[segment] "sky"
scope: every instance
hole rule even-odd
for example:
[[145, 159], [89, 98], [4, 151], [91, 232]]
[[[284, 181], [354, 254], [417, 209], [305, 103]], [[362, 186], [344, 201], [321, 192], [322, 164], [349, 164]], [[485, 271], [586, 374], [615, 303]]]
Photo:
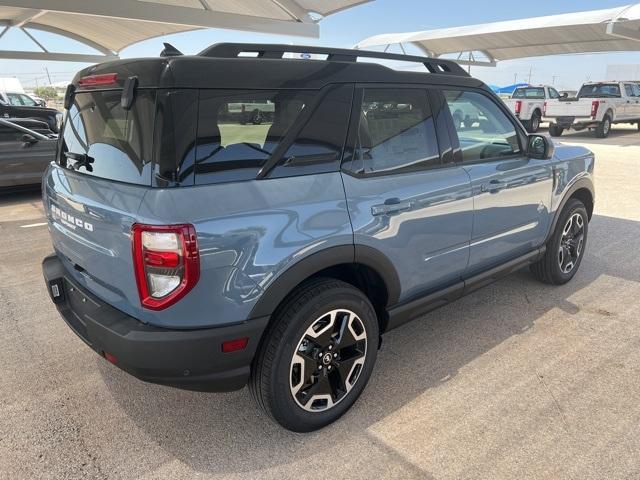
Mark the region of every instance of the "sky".
[[[376, 0], [325, 18], [320, 23], [320, 39], [314, 39], [212, 29], [170, 35], [141, 42], [125, 49], [119, 54], [123, 58], [157, 56], [162, 49], [162, 41], [168, 41], [184, 53], [197, 53], [209, 45], [220, 42], [286, 43], [342, 47], [350, 47], [362, 39], [381, 33], [417, 31], [532, 17], [623, 6], [625, 2], [606, 0], [574, 0], [526, 2], [515, 2], [511, 0], [481, 1], [457, 1], [439, 2], [423, 0]], [[584, 81], [604, 79], [607, 65], [640, 64], [640, 52], [626, 52], [586, 55], [554, 56], [499, 62], [496, 68], [472, 67], [471, 74], [488, 83], [503, 86], [531, 79], [531, 83], [553, 84], [559, 89], [577, 89]], [[88, 65], [80, 63], [15, 60], [0, 60], [0, 77], [17, 76], [27, 90], [51, 82], [69, 81], [76, 71]], [[90, 49], [75, 42], [52, 34], [31, 31], [38, 40], [46, 43], [52, 51], [92, 53]], [[0, 50], [37, 50], [23, 33], [13, 29], [0, 39]]]

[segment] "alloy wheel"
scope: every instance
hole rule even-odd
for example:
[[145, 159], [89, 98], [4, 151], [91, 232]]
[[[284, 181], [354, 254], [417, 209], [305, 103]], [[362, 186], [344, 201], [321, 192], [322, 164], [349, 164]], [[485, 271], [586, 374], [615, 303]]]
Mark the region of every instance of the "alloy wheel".
[[357, 382], [365, 362], [368, 341], [364, 323], [354, 312], [346, 309], [335, 309], [324, 314], [315, 320], [302, 336], [294, 352], [290, 366], [290, 391], [296, 403], [305, 410], [312, 412], [319, 412], [328, 410], [344, 399]]
[[558, 263], [563, 274], [568, 274], [573, 270], [577, 264], [583, 249], [584, 241], [584, 219], [580, 213], [574, 213], [567, 221], [563, 230], [558, 253]]

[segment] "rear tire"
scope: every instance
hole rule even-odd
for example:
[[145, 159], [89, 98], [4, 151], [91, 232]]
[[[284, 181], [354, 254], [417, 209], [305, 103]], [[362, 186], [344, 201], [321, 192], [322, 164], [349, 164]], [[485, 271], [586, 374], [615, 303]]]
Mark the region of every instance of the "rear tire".
[[534, 111], [531, 118], [526, 124], [526, 128], [529, 133], [535, 133], [539, 130], [541, 119], [541, 114], [537, 111], [538, 110]]
[[553, 124], [549, 126], [549, 133], [551, 137], [559, 137], [563, 134], [564, 128], [558, 126], [558, 125]]
[[542, 259], [531, 265], [530, 269], [536, 278], [541, 282], [553, 285], [561, 285], [571, 280], [577, 271], [583, 258], [587, 240], [588, 228], [588, 215], [584, 203], [574, 198], [568, 201], [560, 215], [554, 231], [550, 239], [547, 243], [547, 249]]
[[271, 418], [287, 429], [298, 432], [307, 432], [319, 429], [337, 420], [353, 405], [366, 386], [375, 363], [379, 338], [379, 328], [375, 311], [367, 297], [359, 290], [340, 280], [321, 278], [306, 282], [291, 293], [274, 315], [273, 322], [265, 336], [254, 361], [249, 387], [256, 402]]
[[598, 125], [595, 130], [595, 134], [597, 138], [608, 138], [611, 128], [611, 117], [606, 113], [602, 121]]

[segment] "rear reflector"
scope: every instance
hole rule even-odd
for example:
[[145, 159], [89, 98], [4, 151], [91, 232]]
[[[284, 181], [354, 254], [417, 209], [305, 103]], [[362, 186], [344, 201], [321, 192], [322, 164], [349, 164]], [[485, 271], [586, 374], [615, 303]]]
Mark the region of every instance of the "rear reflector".
[[195, 285], [198, 281], [200, 272], [199, 255], [195, 228], [188, 224], [163, 226], [134, 224], [132, 228], [132, 245], [136, 282], [141, 303], [146, 309], [159, 310], [169, 307], [186, 295]]
[[115, 365], [117, 365], [117, 360], [115, 356], [105, 351], [104, 353], [103, 351], [104, 358], [111, 363]]
[[595, 120], [598, 111], [600, 102], [598, 100], [594, 100], [593, 102], [592, 100], [591, 115]]
[[99, 86], [114, 85], [117, 81], [118, 73], [110, 73], [108, 74], [104, 74], [87, 76], [83, 77], [79, 80], [78, 85], [82, 87]]
[[248, 344], [249, 338], [246, 337], [223, 342], [222, 345], [222, 353], [228, 353], [245, 349]]

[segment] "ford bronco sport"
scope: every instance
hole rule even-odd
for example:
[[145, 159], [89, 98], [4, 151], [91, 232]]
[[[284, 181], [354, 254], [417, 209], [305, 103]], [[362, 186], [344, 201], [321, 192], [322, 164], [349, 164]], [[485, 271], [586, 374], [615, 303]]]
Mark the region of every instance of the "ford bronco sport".
[[[68, 326], [102, 357], [142, 380], [189, 389], [223, 391], [249, 387], [258, 404], [281, 425], [294, 431], [310, 431], [328, 425], [346, 412], [361, 394], [373, 370], [381, 334], [527, 265], [541, 282], [558, 285], [573, 278], [583, 257], [594, 203], [593, 154], [582, 147], [553, 145], [545, 136], [528, 135], [501, 100], [453, 61], [363, 51], [277, 45], [217, 44], [196, 55], [113, 61], [80, 71], [67, 91], [64, 123], [56, 158], [43, 179], [43, 198], [55, 253], [44, 260], [43, 269], [51, 297]], [[273, 104], [273, 114], [249, 123], [235, 112], [240, 105]], [[366, 60], [371, 57], [421, 63], [426, 72], [400, 71]], [[296, 60], [283, 57], [288, 51], [324, 55], [324, 59]], [[451, 111], [468, 111], [474, 122], [454, 122]]]

